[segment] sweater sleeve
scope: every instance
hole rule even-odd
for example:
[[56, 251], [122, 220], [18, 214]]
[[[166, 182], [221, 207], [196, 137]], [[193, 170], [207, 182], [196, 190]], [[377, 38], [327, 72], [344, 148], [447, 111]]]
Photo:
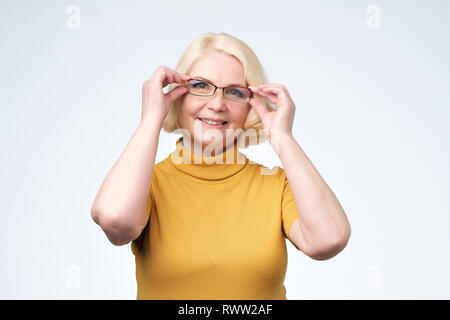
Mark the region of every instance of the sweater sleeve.
[[284, 171], [282, 168], [279, 168], [282, 179], [282, 184], [283, 188], [281, 206], [282, 227], [284, 234], [285, 238], [288, 238], [289, 231], [291, 227], [298, 217], [298, 212], [296, 208], [295, 202], [292, 191]]

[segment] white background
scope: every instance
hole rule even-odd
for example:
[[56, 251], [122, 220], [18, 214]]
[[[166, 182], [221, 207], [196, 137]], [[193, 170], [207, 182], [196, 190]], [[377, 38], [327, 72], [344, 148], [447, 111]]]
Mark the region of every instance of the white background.
[[[444, 1], [144, 1], [8, 1], [0, 2], [0, 153], [1, 230], [0, 235], [0, 299], [136, 299], [134, 257], [129, 246], [115, 247], [90, 217], [90, 207], [103, 180], [129, 141], [140, 120], [142, 84], [160, 64], [173, 68], [190, 42], [204, 32], [226, 32], [246, 42], [258, 56], [271, 82], [285, 84], [296, 104], [294, 136], [337, 196], [345, 210], [352, 226], [352, 235], [348, 246], [335, 258], [324, 261], [311, 260], [288, 242], [289, 261], [285, 284], [288, 299], [450, 299], [450, 188], [449, 151], [450, 3]], [[253, 160], [268, 166], [281, 164], [267, 142], [260, 146], [241, 150]], [[156, 161], [161, 161], [173, 150], [178, 136], [162, 132]], [[68, 28], [69, 5], [76, 5], [80, 10], [80, 29]], [[380, 10], [379, 29], [373, 29], [373, 14], [366, 12], [371, 4]]]

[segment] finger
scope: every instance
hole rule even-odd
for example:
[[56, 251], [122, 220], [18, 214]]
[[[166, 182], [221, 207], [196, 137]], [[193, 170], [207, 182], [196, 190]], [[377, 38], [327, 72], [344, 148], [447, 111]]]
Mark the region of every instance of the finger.
[[163, 88], [168, 85], [169, 80], [170, 82], [170, 76], [171, 78], [172, 74], [168, 72], [169, 71], [165, 68], [161, 68], [161, 72], [159, 76], [160, 81]]
[[168, 84], [173, 82], [173, 76], [175, 76], [171, 73], [168, 73], [166, 69], [161, 76], [162, 82], [161, 84], [163, 88], [167, 86]]
[[277, 100], [278, 102], [277, 96], [275, 96], [272, 94], [266, 92], [261, 89], [253, 89], [252, 91], [256, 94], [261, 96], [269, 100], [269, 102], [276, 104]]
[[264, 85], [254, 86], [248, 86], [249, 88], [253, 90], [253, 89], [257, 90], [255, 89], [262, 89], [260, 90], [265, 89], [270, 87], [273, 88], [278, 88], [282, 89], [283, 87], [282, 85], [274, 84], [262, 84]]
[[166, 98], [168, 99], [168, 103], [170, 104], [178, 98], [187, 92], [187, 90], [185, 87], [181, 86], [177, 86], [176, 88], [165, 94]]
[[265, 91], [270, 91], [275, 92], [278, 94], [282, 94], [280, 93], [287, 95], [290, 99], [290, 95], [289, 92], [285, 86], [276, 84], [277, 85], [270, 86], [266, 86], [262, 88], [261, 89]]
[[171, 83], [179, 83], [181, 82], [181, 78], [177, 73], [173, 73], [173, 82]]
[[156, 79], [161, 86], [162, 87], [164, 87], [168, 84], [166, 83], [165, 83], [168, 76], [167, 67], [160, 65], [157, 70], [157, 72], [155, 76], [155, 81]]
[[180, 76], [183, 81], [185, 81], [191, 78], [191, 77], [185, 74], [183, 74], [179, 73]]
[[175, 72], [175, 82], [181, 84], [191, 78], [189, 77], [191, 76], [186, 75], [181, 73]]
[[253, 98], [248, 101], [248, 102], [255, 110], [261, 120], [264, 116], [267, 112], [269, 112], [265, 106], [255, 98]]
[[263, 92], [276, 95], [279, 99], [285, 101], [292, 100], [292, 99], [289, 94], [285, 87], [281, 86], [282, 87], [275, 86], [271, 86], [269, 87], [261, 88], [260, 91]]
[[161, 89], [172, 83], [180, 83], [180, 84], [190, 78], [188, 75], [182, 74], [175, 71], [169, 68], [164, 66], [160, 66], [159, 69], [158, 77], [160, 85], [161, 85]]
[[277, 94], [278, 94], [282, 91], [283, 91], [282, 87], [278, 86], [265, 86], [259, 89], [265, 92], [271, 92]]
[[175, 71], [171, 69], [166, 67], [162, 67], [162, 75], [163, 79], [162, 86], [163, 88], [172, 83], [180, 83], [182, 82], [180, 74]]
[[270, 86], [276, 86], [281, 87], [281, 85], [280, 84], [272, 83], [268, 83], [264, 84], [261, 84], [261, 85], [254, 87], [257, 88], [262, 88]]
[[278, 97], [283, 99], [284, 97], [283, 93], [288, 96], [288, 99], [290, 99], [290, 96], [285, 86], [278, 84], [265, 84], [263, 85], [257, 87], [257, 88], [264, 91], [265, 92], [271, 92], [277, 95]]

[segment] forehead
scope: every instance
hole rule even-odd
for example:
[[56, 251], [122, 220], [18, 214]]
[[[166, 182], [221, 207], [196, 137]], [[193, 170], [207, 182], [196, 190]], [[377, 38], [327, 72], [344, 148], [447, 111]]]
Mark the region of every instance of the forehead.
[[226, 86], [232, 84], [237, 84], [246, 86], [246, 84], [243, 67], [240, 61], [235, 57], [225, 53], [216, 51], [209, 51], [204, 53], [201, 57], [194, 62], [190, 69], [189, 75], [194, 77], [199, 76], [209, 80], [214, 84], [221, 86]]

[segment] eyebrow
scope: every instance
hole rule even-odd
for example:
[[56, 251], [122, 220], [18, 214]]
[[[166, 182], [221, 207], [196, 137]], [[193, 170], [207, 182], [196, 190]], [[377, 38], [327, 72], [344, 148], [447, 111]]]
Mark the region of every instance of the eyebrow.
[[[195, 77], [191, 77], [197, 79], [204, 80], [212, 84], [214, 83], [210, 80], [206, 78], [199, 76], [193, 76]], [[228, 87], [236, 86], [240, 87], [244, 87], [246, 88], [247, 86], [240, 84], [230, 84], [225, 87]]]

